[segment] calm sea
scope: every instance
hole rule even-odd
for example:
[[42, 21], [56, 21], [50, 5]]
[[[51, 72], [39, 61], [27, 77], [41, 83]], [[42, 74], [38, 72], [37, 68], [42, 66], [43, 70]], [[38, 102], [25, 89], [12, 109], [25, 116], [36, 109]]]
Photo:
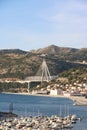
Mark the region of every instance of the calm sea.
[[40, 96], [34, 96], [22, 95], [6, 94], [0, 94], [0, 111], [7, 111], [7, 112], [9, 111], [9, 107], [10, 103], [13, 103], [13, 108], [15, 109], [12, 111], [20, 116], [30, 116], [30, 115], [34, 116], [38, 114], [45, 115], [49, 115], [47, 116], [54, 115], [60, 115], [64, 116], [68, 114], [75, 114], [79, 117], [82, 117], [83, 119], [82, 121], [77, 123], [72, 130], [87, 130], [87, 106], [73, 106], [73, 102], [67, 98], [48, 97]]

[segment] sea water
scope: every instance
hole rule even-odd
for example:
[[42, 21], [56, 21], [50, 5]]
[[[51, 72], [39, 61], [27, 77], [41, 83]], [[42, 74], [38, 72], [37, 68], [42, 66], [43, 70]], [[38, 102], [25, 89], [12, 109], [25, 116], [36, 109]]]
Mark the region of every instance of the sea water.
[[49, 116], [54, 115], [65, 116], [69, 114], [75, 114], [78, 116], [76, 117], [81, 117], [82, 119], [82, 121], [78, 121], [76, 125], [75, 123], [74, 129], [73, 127], [72, 130], [87, 130], [87, 106], [73, 106], [73, 101], [67, 98], [52, 97], [44, 96], [38, 96], [24, 95], [8, 94], [0, 94], [0, 111], [7, 112], [9, 112], [9, 109], [10, 103], [13, 103], [13, 111], [14, 113], [19, 115], [20, 116], [35, 116], [39, 114], [40, 115], [45, 115]]

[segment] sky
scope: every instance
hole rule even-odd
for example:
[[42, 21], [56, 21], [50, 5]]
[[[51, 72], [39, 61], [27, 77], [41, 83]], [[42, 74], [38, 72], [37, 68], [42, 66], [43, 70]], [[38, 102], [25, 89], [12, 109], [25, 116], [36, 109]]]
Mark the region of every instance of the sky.
[[87, 0], [0, 0], [0, 49], [20, 49], [28, 51], [29, 50], [37, 49], [49, 46], [50, 45], [56, 45], [60, 47], [64, 47], [81, 48], [87, 48]]

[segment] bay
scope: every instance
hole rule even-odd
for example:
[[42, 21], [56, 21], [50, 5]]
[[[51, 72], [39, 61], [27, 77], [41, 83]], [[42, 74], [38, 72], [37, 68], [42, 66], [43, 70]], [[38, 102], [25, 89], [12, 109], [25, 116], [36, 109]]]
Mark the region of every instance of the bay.
[[51, 116], [52, 115], [58, 115], [62, 114], [60, 115], [65, 116], [68, 114], [75, 114], [79, 117], [82, 117], [82, 121], [77, 123], [72, 130], [87, 130], [87, 106], [73, 106], [73, 101], [67, 98], [52, 97], [38, 96], [24, 95], [8, 94], [0, 94], [0, 111], [7, 112], [9, 111], [9, 107], [10, 103], [13, 103], [13, 108], [15, 109], [12, 111], [20, 116], [30, 116], [30, 115], [34, 116], [38, 114]]

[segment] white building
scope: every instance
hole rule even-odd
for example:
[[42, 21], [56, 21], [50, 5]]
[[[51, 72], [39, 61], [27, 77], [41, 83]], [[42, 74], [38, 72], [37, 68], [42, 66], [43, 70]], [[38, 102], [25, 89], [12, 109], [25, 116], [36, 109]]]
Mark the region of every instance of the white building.
[[50, 91], [50, 95], [60, 95], [61, 94], [61, 90], [57, 89], [51, 89]]
[[51, 89], [50, 91], [50, 95], [58, 95], [58, 90], [56, 89]]

